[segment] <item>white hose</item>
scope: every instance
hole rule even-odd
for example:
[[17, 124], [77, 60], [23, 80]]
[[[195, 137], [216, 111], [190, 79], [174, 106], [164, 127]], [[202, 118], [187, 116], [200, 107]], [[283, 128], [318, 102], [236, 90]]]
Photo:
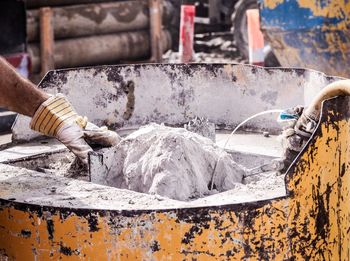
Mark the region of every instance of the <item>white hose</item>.
[[[271, 109], [273, 110], [269, 110], [258, 113], [251, 116], [246, 119], [239, 124], [237, 126], [231, 133], [229, 137], [227, 139], [224, 145], [224, 147], [223, 149], [225, 150], [228, 143], [230, 139], [233, 135], [239, 128], [250, 120], [259, 116], [272, 113], [280, 113], [284, 111], [285, 110], [279, 109]], [[218, 159], [215, 164], [213, 171], [211, 183], [211, 189], [209, 190], [213, 190], [214, 182], [216, 176], [215, 173], [217, 165], [221, 158], [221, 154], [218, 158]]]
[[321, 107], [323, 101], [332, 97], [343, 95], [350, 95], [350, 80], [339, 80], [328, 85], [323, 89], [319, 92], [319, 94], [315, 97], [311, 103], [305, 110], [303, 114], [317, 122], [319, 119]]

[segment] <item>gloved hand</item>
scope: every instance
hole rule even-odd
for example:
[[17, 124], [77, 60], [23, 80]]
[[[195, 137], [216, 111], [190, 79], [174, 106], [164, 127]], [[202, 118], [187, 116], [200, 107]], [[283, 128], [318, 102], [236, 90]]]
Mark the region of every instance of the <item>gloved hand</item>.
[[30, 128], [45, 135], [57, 138], [60, 141], [80, 159], [84, 164], [88, 164], [88, 153], [92, 150], [88, 143], [93, 144], [99, 144], [103, 146], [113, 146], [118, 144], [121, 139], [117, 133], [110, 131], [105, 127], [100, 128], [89, 122], [86, 117], [79, 116], [63, 94], [58, 94], [55, 96], [51, 97], [39, 106], [39, 107], [35, 113], [30, 124]]
[[293, 120], [286, 120], [287, 124], [282, 133], [282, 145], [284, 150], [283, 155], [283, 162], [284, 167], [281, 171], [283, 174], [289, 167], [303, 148], [310, 138], [316, 127], [317, 123], [311, 119], [307, 118], [304, 113], [304, 107], [298, 106], [293, 108], [286, 111], [286, 115], [292, 115]]

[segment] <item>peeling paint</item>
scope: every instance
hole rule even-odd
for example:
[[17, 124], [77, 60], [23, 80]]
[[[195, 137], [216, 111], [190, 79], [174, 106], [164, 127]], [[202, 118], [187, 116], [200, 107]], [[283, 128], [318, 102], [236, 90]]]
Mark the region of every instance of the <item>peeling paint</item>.
[[270, 9], [274, 9], [275, 8], [285, 0], [265, 0], [264, 3], [265, 6]]
[[328, 74], [337, 75], [345, 77], [349, 77], [349, 70], [348, 72], [350, 52], [350, 39], [349, 24], [350, 2], [345, 0], [317, 1], [310, 1], [304, 0], [292, 1], [280, 0], [282, 1], [261, 0], [261, 21], [265, 36], [272, 47], [279, 61], [283, 66], [298, 67], [306, 67], [322, 71]]

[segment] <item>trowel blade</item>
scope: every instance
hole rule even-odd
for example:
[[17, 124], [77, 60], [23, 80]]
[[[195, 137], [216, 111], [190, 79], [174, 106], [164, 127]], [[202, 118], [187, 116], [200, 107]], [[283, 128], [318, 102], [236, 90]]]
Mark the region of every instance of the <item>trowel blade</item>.
[[115, 149], [116, 148], [112, 147], [110, 148], [106, 148], [100, 149], [96, 151], [90, 152], [89, 155], [88, 159], [89, 169], [88, 173], [90, 182], [92, 182], [96, 184], [104, 185], [108, 185], [107, 178], [107, 177], [112, 165], [115, 153]]

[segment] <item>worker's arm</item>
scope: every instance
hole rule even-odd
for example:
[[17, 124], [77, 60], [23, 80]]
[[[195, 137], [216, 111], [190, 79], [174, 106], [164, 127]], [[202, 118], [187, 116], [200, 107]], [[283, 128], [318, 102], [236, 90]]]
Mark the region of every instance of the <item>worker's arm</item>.
[[92, 150], [85, 140], [85, 139], [90, 143], [96, 143], [105, 146], [111, 146], [116, 144], [121, 140], [117, 133], [110, 131], [105, 128], [100, 128], [88, 122], [86, 118], [79, 116], [66, 98], [61, 94], [50, 96], [37, 88], [30, 82], [19, 75], [4, 59], [0, 57], [0, 106], [27, 116], [32, 117], [30, 125], [32, 129], [45, 135], [55, 137], [70, 149], [83, 163], [87, 164], [88, 152]]
[[1, 56], [0, 58], [0, 105], [8, 109], [9, 110], [17, 112], [24, 115], [32, 117], [37, 109], [43, 102], [50, 97], [44, 92], [40, 90], [32, 83], [19, 75], [12, 66], [7, 63]]

